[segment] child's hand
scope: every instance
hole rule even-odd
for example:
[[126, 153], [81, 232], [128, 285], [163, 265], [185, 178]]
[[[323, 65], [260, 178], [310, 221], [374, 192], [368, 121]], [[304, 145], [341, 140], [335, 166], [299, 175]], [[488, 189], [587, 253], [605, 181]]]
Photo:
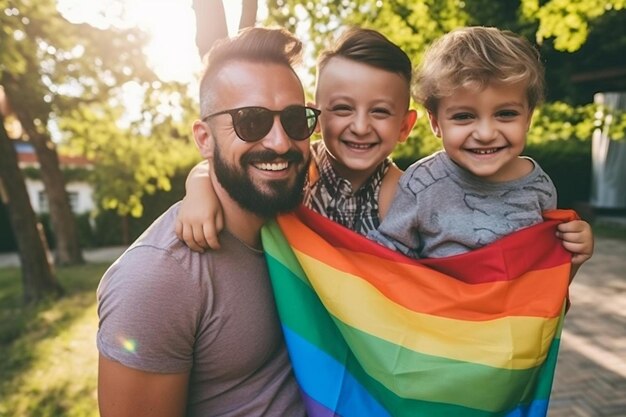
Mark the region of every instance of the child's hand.
[[177, 237], [185, 243], [191, 249], [198, 252], [204, 252], [205, 249], [210, 248], [215, 250], [220, 248], [218, 236], [224, 225], [223, 214], [220, 207], [215, 211], [211, 211], [206, 203], [202, 205], [193, 202], [188, 194], [183, 200], [179, 209], [175, 229]]
[[220, 249], [218, 235], [224, 226], [224, 220], [222, 208], [212, 186], [208, 172], [208, 165], [204, 164], [200, 164], [193, 168], [188, 177], [186, 184], [187, 193], [179, 208], [175, 229], [177, 237], [183, 241], [191, 249], [198, 252], [203, 252], [205, 248]]
[[577, 271], [580, 266], [592, 256], [594, 247], [594, 241], [591, 226], [586, 222], [582, 220], [575, 220], [566, 223], [562, 223], [557, 226], [557, 236], [562, 239], [564, 248], [572, 253], [572, 258], [573, 274]]

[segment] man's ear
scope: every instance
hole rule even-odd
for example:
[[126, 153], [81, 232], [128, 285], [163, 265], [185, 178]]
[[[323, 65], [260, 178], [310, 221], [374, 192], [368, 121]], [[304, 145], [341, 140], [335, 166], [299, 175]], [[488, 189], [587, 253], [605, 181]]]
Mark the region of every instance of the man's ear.
[[409, 109], [403, 119], [399, 137], [398, 143], [402, 143], [406, 141], [408, 137], [416, 122], [417, 116], [417, 112], [413, 109]]
[[430, 125], [433, 132], [437, 137], [441, 138], [441, 130], [436, 116], [430, 111], [428, 111], [428, 116]]
[[200, 120], [196, 120], [193, 124], [192, 129], [195, 142], [198, 149], [203, 159], [212, 159], [214, 150], [215, 143], [209, 124]]

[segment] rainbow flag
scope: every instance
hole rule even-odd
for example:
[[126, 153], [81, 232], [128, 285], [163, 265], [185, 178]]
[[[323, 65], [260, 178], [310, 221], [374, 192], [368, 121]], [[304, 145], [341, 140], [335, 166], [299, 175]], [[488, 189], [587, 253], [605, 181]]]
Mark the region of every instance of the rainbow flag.
[[573, 218], [574, 212], [557, 210], [553, 219], [515, 233], [484, 248], [464, 254], [442, 259], [413, 260], [385, 248], [305, 208], [300, 208], [294, 213], [281, 216], [263, 229], [263, 240], [279, 313], [292, 363], [310, 417], [349, 416], [359, 417], [546, 416], [558, 351], [560, 332], [570, 273], [570, 256], [555, 236], [555, 226], [560, 221]]

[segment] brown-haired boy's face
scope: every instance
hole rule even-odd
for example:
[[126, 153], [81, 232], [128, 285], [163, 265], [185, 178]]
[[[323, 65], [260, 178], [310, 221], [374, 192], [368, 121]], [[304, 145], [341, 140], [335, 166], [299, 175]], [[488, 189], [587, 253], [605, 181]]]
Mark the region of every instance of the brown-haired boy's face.
[[333, 57], [325, 65], [318, 76], [316, 95], [316, 104], [321, 111], [320, 124], [323, 139], [331, 155], [331, 161], [338, 174], [351, 181], [354, 188], [363, 183], [386, 157], [390, 155], [396, 144], [406, 139], [415, 121], [415, 111], [408, 111], [409, 89], [407, 81], [400, 75], [341, 57]]

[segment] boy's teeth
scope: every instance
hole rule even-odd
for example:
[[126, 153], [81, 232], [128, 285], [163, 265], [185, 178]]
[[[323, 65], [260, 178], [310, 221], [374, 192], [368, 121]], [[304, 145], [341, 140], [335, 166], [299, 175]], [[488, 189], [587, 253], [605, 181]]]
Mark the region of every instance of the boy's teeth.
[[369, 144], [363, 144], [353, 143], [349, 143], [349, 146], [354, 148], [361, 149], [366, 149], [372, 146]]
[[279, 162], [275, 163], [258, 163], [254, 165], [258, 168], [258, 169], [270, 171], [278, 171], [283, 170], [288, 168], [288, 162]]
[[489, 154], [494, 153], [498, 151], [498, 148], [494, 148], [492, 149], [475, 149], [471, 151], [478, 154]]

